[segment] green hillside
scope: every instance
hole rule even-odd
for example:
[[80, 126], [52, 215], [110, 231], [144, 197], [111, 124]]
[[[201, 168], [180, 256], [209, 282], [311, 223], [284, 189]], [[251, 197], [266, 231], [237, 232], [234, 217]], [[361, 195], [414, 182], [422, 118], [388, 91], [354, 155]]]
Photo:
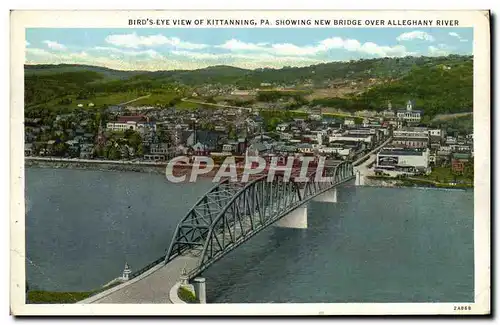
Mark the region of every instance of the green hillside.
[[386, 108], [389, 99], [395, 109], [404, 107], [406, 102], [411, 99], [415, 100], [417, 109], [423, 109], [426, 115], [431, 116], [438, 114], [446, 114], [472, 111], [473, 103], [473, 60], [428, 66], [416, 66], [405, 76], [392, 82], [376, 86], [359, 95], [348, 98], [330, 98], [314, 100], [311, 104], [335, 107], [353, 111], [364, 109], [381, 110]]
[[69, 64], [61, 64], [57, 65], [25, 65], [25, 76], [40, 75], [44, 75], [57, 74], [71, 72], [75, 72], [90, 71], [95, 72], [101, 74], [104, 78], [109, 79], [127, 79], [133, 76], [146, 73], [145, 71], [127, 71], [115, 70], [108, 68], [96, 66], [87, 65]]
[[[335, 107], [346, 110], [374, 109], [379, 110], [385, 108], [389, 99], [395, 108], [402, 107], [408, 99], [416, 100], [417, 108], [423, 109], [429, 117], [439, 114], [472, 111], [473, 62], [471, 56], [450, 55], [446, 57], [420, 57], [388, 58], [328, 63], [299, 68], [287, 67], [280, 69], [262, 69], [250, 70], [227, 66], [215, 66], [202, 69], [146, 72], [138, 71], [119, 71], [106, 68], [80, 65], [25, 65], [25, 104], [29, 107], [49, 107], [73, 104], [82, 101], [95, 101], [101, 105], [118, 104], [120, 100], [126, 101], [145, 95], [152, 95], [141, 100], [139, 104], [173, 104], [189, 93], [190, 87], [208, 84], [231, 85], [241, 88], [258, 88], [262, 82], [299, 86], [304, 83], [312, 84], [316, 87], [326, 87], [332, 83], [349, 81], [366, 80], [373, 78], [387, 82], [367, 88], [360, 94], [345, 98], [324, 98], [307, 101], [301, 96], [300, 105]], [[267, 93], [258, 95], [264, 98], [277, 94]]]

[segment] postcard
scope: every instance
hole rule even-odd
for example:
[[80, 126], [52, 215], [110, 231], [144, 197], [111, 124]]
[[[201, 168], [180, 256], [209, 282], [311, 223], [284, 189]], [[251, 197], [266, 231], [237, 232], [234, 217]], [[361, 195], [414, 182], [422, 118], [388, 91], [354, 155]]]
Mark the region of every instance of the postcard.
[[490, 313], [490, 17], [489, 11], [160, 11], [11, 11], [11, 293], [12, 315], [484, 315]]

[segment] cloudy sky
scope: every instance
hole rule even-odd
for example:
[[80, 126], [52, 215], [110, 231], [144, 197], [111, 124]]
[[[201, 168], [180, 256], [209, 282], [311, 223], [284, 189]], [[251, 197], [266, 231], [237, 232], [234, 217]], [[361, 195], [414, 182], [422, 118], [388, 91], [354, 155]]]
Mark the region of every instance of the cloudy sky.
[[57, 29], [40, 28], [26, 30], [26, 64], [55, 64], [64, 63], [97, 65], [122, 70], [156, 70], [193, 69], [222, 64], [251, 69], [265, 67], [280, 68], [284, 66], [304, 66], [325, 62], [350, 60], [364, 58], [418, 56], [438, 56], [452, 54], [472, 54], [472, 28], [333, 28], [323, 29], [313, 28], [291, 29], [93, 29]]

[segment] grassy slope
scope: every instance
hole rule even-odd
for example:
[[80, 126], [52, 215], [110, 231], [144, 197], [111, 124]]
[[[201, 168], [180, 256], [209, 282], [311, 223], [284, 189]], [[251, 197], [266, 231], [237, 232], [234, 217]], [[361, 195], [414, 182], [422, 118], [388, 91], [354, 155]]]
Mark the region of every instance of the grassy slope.
[[[137, 101], [135, 105], [149, 105], [164, 104], [176, 96], [174, 92], [163, 89], [164, 85], [179, 82], [190, 85], [197, 85], [209, 83], [238, 84], [245, 83], [257, 86], [261, 82], [292, 82], [311, 79], [322, 81], [338, 78], [349, 78], [391, 77], [398, 76], [397, 80], [371, 88], [360, 96], [352, 99], [351, 103], [333, 98], [333, 103], [317, 103], [327, 107], [345, 108], [351, 110], [385, 107], [388, 99], [393, 100], [393, 106], [398, 107], [410, 98], [417, 99], [417, 106], [425, 109], [430, 114], [463, 112], [470, 109], [472, 101], [472, 61], [463, 57], [452, 56], [445, 58], [409, 58], [364, 60], [349, 62], [337, 62], [301, 68], [268, 69], [248, 70], [225, 66], [218, 66], [190, 71], [160, 71], [154, 72], [118, 71], [105, 68], [73, 65], [43, 66], [26, 66], [26, 97], [28, 105], [46, 103], [50, 107], [58, 106], [62, 98], [73, 98], [73, 104], [93, 102], [97, 105], [110, 105], [133, 99], [147, 93], [154, 93], [151, 97]], [[88, 100], [74, 101], [78, 93], [89, 90]], [[442, 69], [445, 65], [452, 67], [451, 71]], [[193, 104], [181, 104], [188, 107]], [[155, 95], [156, 90], [161, 90]]]
[[75, 303], [82, 300], [101, 292], [107, 290], [120, 284], [121, 283], [117, 282], [112, 284], [95, 290], [82, 292], [66, 292], [44, 291], [40, 290], [28, 291], [27, 296], [27, 301], [32, 304], [56, 304]]

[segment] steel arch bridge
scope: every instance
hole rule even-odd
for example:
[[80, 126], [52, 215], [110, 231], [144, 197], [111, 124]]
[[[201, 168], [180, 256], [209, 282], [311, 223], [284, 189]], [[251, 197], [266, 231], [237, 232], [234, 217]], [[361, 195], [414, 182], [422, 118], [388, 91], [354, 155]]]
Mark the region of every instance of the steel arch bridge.
[[225, 180], [212, 187], [191, 209], [178, 224], [168, 251], [165, 257], [165, 264], [180, 256], [187, 256], [197, 259], [195, 266], [185, 271], [190, 279], [195, 277], [212, 264], [250, 238], [314, 197], [355, 177], [351, 162], [342, 162], [336, 166], [325, 168], [323, 177], [330, 177], [329, 182], [317, 178], [315, 171], [308, 174], [308, 181], [300, 182], [293, 176], [286, 182], [284, 175], [276, 174], [273, 181], [267, 181], [268, 175], [261, 176], [247, 183], [238, 183]]

